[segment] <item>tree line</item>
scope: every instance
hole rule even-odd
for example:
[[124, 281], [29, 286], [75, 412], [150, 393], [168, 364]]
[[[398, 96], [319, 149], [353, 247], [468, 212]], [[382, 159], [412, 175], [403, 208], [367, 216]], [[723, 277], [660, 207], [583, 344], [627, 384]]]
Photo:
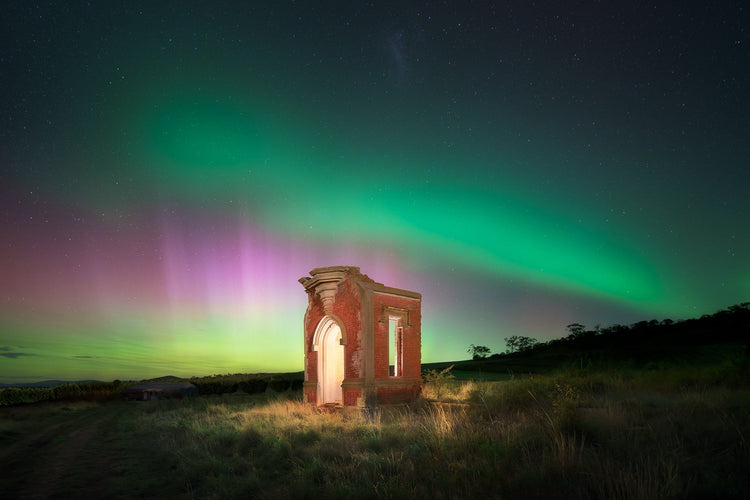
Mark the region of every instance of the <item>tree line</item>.
[[671, 319], [642, 321], [628, 325], [617, 324], [603, 328], [599, 325], [589, 328], [579, 323], [573, 323], [566, 326], [567, 336], [542, 343], [531, 337], [515, 335], [504, 338], [507, 347], [504, 353], [491, 354], [491, 349], [485, 346], [471, 344], [468, 350], [473, 359], [492, 359], [541, 352], [558, 351], [604, 350], [622, 346], [630, 355], [640, 349], [675, 346], [691, 346], [726, 343], [744, 345], [746, 355], [750, 357], [750, 302], [744, 302], [709, 315], [704, 315], [698, 318], [676, 321]]
[[[0, 389], [0, 407], [34, 403], [45, 401], [105, 401], [117, 399], [121, 394], [122, 390], [136, 382], [129, 381], [125, 382], [118, 380], [112, 382], [76, 383], [67, 383], [52, 387], [9, 387]], [[249, 394], [263, 393], [269, 390], [276, 392], [283, 392], [289, 390], [301, 390], [303, 383], [303, 372], [281, 374], [238, 374], [216, 375], [186, 379], [176, 379], [174, 381], [189, 382], [196, 386], [200, 395], [223, 394], [242, 392]]]

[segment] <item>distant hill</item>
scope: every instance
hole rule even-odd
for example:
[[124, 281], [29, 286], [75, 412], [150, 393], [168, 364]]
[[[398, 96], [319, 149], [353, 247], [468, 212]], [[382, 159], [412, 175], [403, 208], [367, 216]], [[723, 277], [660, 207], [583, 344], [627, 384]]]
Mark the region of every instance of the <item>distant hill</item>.
[[0, 389], [13, 387], [24, 388], [48, 388], [55, 387], [67, 384], [75, 384], [79, 385], [94, 384], [104, 384], [105, 382], [94, 380], [65, 381], [61, 380], [45, 380], [45, 381], [22, 383], [0, 383]]
[[170, 375], [166, 375], [168, 376], [164, 376], [150, 379], [146, 379], [139, 381], [143, 383], [148, 382], [156, 383], [161, 382], [181, 382], [185, 380], [186, 379]]
[[[97, 380], [44, 380], [46, 381], [19, 383], [0, 383], [0, 389], [13, 387], [20, 388], [52, 388], [67, 384], [85, 385], [96, 384], [108, 384], [111, 382], [105, 382]], [[166, 376], [139, 381], [142, 382], [179, 382], [185, 379], [169, 375]]]
[[452, 362], [432, 363], [423, 365], [423, 370], [440, 369], [453, 365], [453, 373], [458, 378], [470, 378], [481, 372], [498, 374], [497, 378], [507, 378], [513, 374], [530, 373], [546, 374], [567, 367], [585, 368], [590, 367], [610, 367], [651, 368], [672, 364], [689, 364], [696, 365], [721, 362], [729, 359], [749, 361], [750, 357], [750, 301], [700, 318], [677, 321], [668, 319], [662, 320], [641, 321], [630, 325], [614, 325], [609, 327], [588, 329], [584, 325], [574, 324], [568, 326], [569, 336], [537, 344], [519, 352], [494, 354], [485, 358]]

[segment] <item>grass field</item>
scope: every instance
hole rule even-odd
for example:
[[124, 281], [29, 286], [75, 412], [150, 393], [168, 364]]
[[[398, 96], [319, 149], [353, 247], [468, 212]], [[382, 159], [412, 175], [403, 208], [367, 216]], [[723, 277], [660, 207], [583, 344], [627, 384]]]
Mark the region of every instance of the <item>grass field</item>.
[[303, 404], [297, 391], [251, 395], [240, 393], [180, 400], [50, 403], [0, 408], [0, 490], [5, 498], [93, 497], [102, 498], [161, 497], [202, 498], [483, 498], [746, 498], [750, 491], [750, 388], [745, 365], [729, 361], [697, 367], [683, 366], [645, 370], [566, 370], [547, 375], [505, 376], [506, 380], [438, 379], [424, 388], [424, 398], [410, 406], [322, 413]]

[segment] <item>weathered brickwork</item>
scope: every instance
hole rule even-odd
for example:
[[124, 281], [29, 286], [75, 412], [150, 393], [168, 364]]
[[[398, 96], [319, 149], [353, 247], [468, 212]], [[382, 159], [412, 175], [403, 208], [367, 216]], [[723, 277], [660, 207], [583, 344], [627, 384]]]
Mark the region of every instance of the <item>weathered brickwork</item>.
[[361, 329], [359, 309], [360, 311], [360, 303], [359, 298], [353, 283], [348, 279], [339, 284], [339, 285], [333, 310], [336, 317], [340, 319], [343, 324], [344, 331], [346, 332], [346, 343], [344, 349], [345, 353], [344, 357], [345, 361], [345, 378], [357, 378], [361, 376], [360, 367], [353, 362], [361, 357], [356, 355], [361, 349], [361, 343], [358, 333]]
[[358, 388], [343, 388], [343, 402], [344, 406], [355, 406], [358, 404], [358, 400], [361, 399], [362, 391]]
[[421, 377], [421, 300], [395, 296], [387, 294], [374, 293], [373, 315], [376, 319], [375, 336], [375, 376], [379, 378], [389, 377], [390, 371], [390, 363], [393, 358], [392, 352], [395, 346], [389, 345], [389, 309], [396, 310], [404, 310], [408, 312], [408, 317], [399, 324], [403, 328], [401, 353], [403, 358], [399, 366], [402, 370], [401, 377]]
[[419, 394], [419, 386], [410, 386], [408, 387], [380, 387], [377, 389], [378, 395], [378, 400], [379, 404], [398, 404], [413, 401]]
[[306, 401], [315, 401], [316, 399], [316, 395], [317, 389], [314, 383], [312, 386], [307, 385], [303, 387], [303, 396]]
[[[337, 266], [313, 269], [309, 276], [299, 279], [308, 294], [308, 306], [304, 322], [305, 372], [304, 399], [313, 404], [341, 404], [346, 406], [401, 403], [417, 397], [421, 384], [421, 294], [385, 286], [360, 273], [358, 267]], [[389, 337], [390, 319], [400, 330]], [[388, 366], [395, 355], [397, 368]]]

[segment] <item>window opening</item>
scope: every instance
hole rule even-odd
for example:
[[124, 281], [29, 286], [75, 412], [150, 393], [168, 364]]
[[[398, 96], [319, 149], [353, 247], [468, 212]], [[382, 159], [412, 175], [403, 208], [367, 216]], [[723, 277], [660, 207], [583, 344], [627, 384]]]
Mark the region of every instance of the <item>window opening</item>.
[[403, 328], [399, 317], [390, 317], [388, 324], [388, 348], [389, 376], [393, 376], [397, 377], [402, 375], [403, 366], [402, 365], [402, 359], [403, 343], [402, 339], [403, 335]]

